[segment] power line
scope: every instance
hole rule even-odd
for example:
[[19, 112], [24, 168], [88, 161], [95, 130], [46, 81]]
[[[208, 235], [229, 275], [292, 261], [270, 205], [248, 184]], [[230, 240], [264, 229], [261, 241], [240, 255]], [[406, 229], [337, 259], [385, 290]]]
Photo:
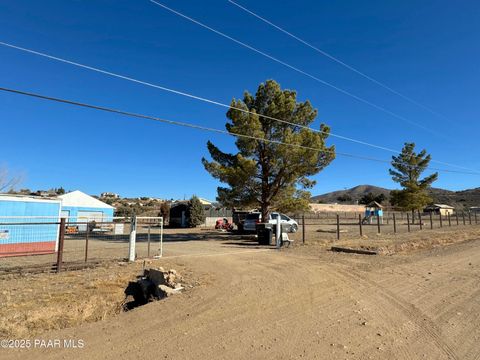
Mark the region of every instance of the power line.
[[[92, 66], [73, 61], [55, 56], [31, 49], [0, 41], [0, 45], [17, 50], [47, 58], [48, 59], [64, 63], [106, 75], [135, 83], [154, 88], [175, 94], [229, 109], [233, 109], [239, 111], [249, 114], [260, 116], [265, 118], [298, 127], [308, 129], [315, 132], [322, 132], [322, 131], [303, 125], [290, 122], [289, 121], [265, 115], [260, 114], [241, 108], [233, 106], [217, 101], [194, 95], [189, 93], [177, 90], [164, 86], [137, 79]], [[330, 136], [362, 145], [397, 154], [399, 154], [399, 151], [386, 147], [360, 140], [333, 133], [329, 133]], [[448, 166], [475, 172], [476, 170], [453, 164], [436, 160], [432, 160], [432, 162]]]
[[[236, 110], [249, 114], [256, 115], [275, 121], [308, 129], [315, 132], [322, 132], [322, 131], [303, 125], [290, 122], [282, 119], [260, 114], [213, 100], [198, 96], [188, 93], [163, 86], [140, 80], [130, 77], [95, 67], [83, 64], [73, 61], [51, 55], [0, 41], [0, 45], [37, 55], [53, 60], [65, 63], [93, 71], [132, 82], [151, 87], [204, 102], [230, 109], [230, 108]], [[367, 142], [344, 136], [330, 133], [331, 137], [336, 137], [340, 139], [383, 150], [398, 154], [399, 152], [393, 149], [373, 144]], [[453, 164], [449, 166], [457, 166]]]
[[[281, 141], [266, 139], [254, 136], [231, 132], [224, 130], [208, 127], [201, 125], [167, 119], [136, 113], [96, 105], [65, 99], [19, 90], [4, 87], [0, 87], [0, 91], [12, 93], [54, 102], [77, 106], [80, 107], [132, 117], [150, 120], [173, 125], [222, 134], [236, 137], [240, 137], [267, 143], [271, 143], [321, 152], [326, 153], [333, 153], [337, 155], [364, 160], [386, 163], [390, 163], [390, 161], [386, 160], [347, 153], [339, 152], [296, 144], [286, 143]], [[428, 167], [428, 170], [434, 171], [472, 175], [480, 175], [480, 173], [468, 172]]]
[[242, 46], [280, 64], [306, 76], [316, 81], [337, 91], [375, 108], [398, 119], [409, 123], [435, 135], [442, 136], [429, 128], [406, 118], [370, 101], [365, 99], [320, 78], [277, 58], [239, 40], [228, 35], [205, 24], [169, 7], [154, 0], [149, 0], [150, 2], [155, 4], [174, 14], [183, 18], [221, 36]]
[[348, 64], [327, 52], [319, 48], [279, 26], [249, 9], [239, 4], [232, 0], [227, 1], [253, 16], [267, 24], [273, 27], [308, 47], [314, 50], [324, 56], [350, 70], [385, 89], [417, 106], [422, 108], [435, 115], [446, 119], [446, 117], [427, 106], [422, 104], [408, 96], [401, 93], [382, 82], [368, 75], [354, 67]]

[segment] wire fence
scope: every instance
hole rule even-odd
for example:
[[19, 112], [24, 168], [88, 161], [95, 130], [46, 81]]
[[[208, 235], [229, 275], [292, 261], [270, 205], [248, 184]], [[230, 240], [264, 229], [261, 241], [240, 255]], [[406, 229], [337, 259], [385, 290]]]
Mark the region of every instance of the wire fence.
[[67, 218], [59, 218], [39, 217], [35, 218], [0, 218], [0, 274], [15, 272], [59, 271], [63, 269], [89, 267], [108, 260], [131, 260], [139, 258], [151, 258], [157, 256], [162, 256], [163, 238], [163, 219], [159, 217], [115, 218], [105, 222], [89, 221], [71, 221]]
[[298, 224], [299, 231], [290, 236], [296, 240], [304, 243], [310, 240], [333, 240], [366, 238], [381, 235], [385, 235], [394, 236], [398, 234], [405, 234], [423, 230], [444, 229], [462, 226], [471, 226], [480, 224], [480, 216], [479, 212], [462, 211], [451, 214], [442, 214], [428, 213], [388, 212], [381, 216], [374, 216], [366, 218], [363, 213], [325, 213], [296, 215], [292, 217]]

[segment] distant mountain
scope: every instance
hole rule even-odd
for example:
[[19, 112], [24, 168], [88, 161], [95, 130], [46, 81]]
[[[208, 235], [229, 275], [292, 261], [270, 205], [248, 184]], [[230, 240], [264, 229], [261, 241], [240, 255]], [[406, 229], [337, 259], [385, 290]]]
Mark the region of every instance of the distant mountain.
[[[376, 195], [382, 194], [386, 196], [387, 200], [383, 203], [387, 205], [391, 189], [384, 188], [371, 185], [360, 185], [353, 188], [331, 192], [325, 194], [314, 196], [310, 199], [315, 203], [337, 203], [354, 204], [364, 196], [369, 193]], [[480, 188], [470, 189], [459, 191], [453, 191], [436, 188], [432, 188], [430, 194], [434, 200], [435, 203], [447, 204], [459, 208], [467, 208], [473, 206], [480, 206]]]
[[391, 190], [384, 188], [371, 185], [360, 185], [349, 189], [340, 190], [320, 195], [315, 196], [311, 198], [312, 202], [317, 203], [319, 202], [324, 203], [339, 203], [343, 202], [338, 198], [350, 198], [351, 200], [344, 203], [356, 203], [363, 196], [369, 193], [372, 193], [376, 195], [383, 194], [388, 198]]

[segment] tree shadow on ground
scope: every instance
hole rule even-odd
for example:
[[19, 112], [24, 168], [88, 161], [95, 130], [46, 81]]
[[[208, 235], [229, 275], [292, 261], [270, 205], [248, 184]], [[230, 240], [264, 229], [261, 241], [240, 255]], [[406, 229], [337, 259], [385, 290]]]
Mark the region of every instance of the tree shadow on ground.
[[[251, 235], [242, 235], [233, 233], [213, 231], [205, 231], [203, 232], [181, 232], [173, 234], [169, 233], [163, 233], [163, 242], [167, 243], [170, 242], [203, 241], [217, 241], [234, 240], [232, 241], [251, 240], [255, 237]], [[90, 240], [104, 241], [111, 243], [129, 243], [129, 235], [111, 235], [109, 236], [94, 236], [90, 237]], [[136, 243], [147, 243], [149, 237], [147, 233], [136, 234]], [[150, 242], [158, 242], [160, 239], [160, 234], [155, 233], [150, 235]]]

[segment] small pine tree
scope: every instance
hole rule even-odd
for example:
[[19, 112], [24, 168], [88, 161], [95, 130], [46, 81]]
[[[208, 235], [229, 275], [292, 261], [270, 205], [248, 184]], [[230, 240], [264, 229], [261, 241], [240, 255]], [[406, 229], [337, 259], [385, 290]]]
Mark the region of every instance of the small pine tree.
[[431, 156], [427, 154], [425, 149], [416, 154], [414, 143], [406, 143], [399, 156], [392, 156], [392, 168], [389, 172], [393, 180], [402, 186], [403, 190], [393, 190], [390, 194], [390, 200], [391, 204], [405, 211], [412, 211], [412, 216], [416, 210], [421, 209], [432, 201], [428, 194], [428, 190], [433, 182], [438, 179], [438, 173], [434, 173], [420, 180], [421, 174], [427, 169], [431, 159]]
[[188, 209], [187, 213], [188, 223], [189, 227], [195, 227], [201, 225], [205, 220], [205, 215], [203, 206], [198, 197], [194, 195], [190, 200], [188, 204]]

